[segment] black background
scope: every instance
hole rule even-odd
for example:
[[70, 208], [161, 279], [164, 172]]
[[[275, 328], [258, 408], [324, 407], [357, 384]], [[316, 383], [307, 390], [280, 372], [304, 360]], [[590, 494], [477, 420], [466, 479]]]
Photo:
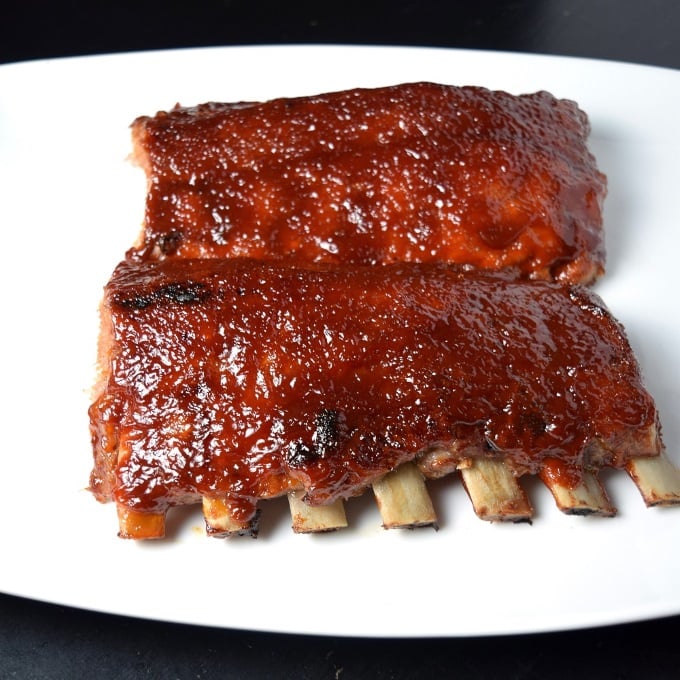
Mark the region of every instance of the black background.
[[0, 21], [0, 61], [14, 61], [34, 58], [190, 46], [277, 43], [341, 43], [421, 45], [535, 52], [641, 62], [678, 68], [680, 64], [679, 28], [680, 9], [676, 0], [471, 0], [446, 2], [442, 0], [355, 0], [276, 3], [253, 0], [128, 0], [105, 2], [16, 0], [3, 8], [4, 17]]
[[[537, 678], [680, 678], [680, 617], [573, 632], [469, 639], [382, 640], [298, 636], [209, 629], [145, 621], [90, 612], [0, 595], [0, 679], [11, 678], [249, 678], [329, 678], [333, 680], [424, 678], [522, 679]], [[435, 0], [379, 2], [349, 0], [287, 3], [238, 0], [80, 2], [59, 0], [52, 2], [6, 2], [0, 18], [0, 62], [172, 47], [278, 43], [326, 43], [414, 45], [508, 50], [610, 59], [680, 68], [680, 3], [675, 0], [553, 0], [439, 2]], [[319, 606], [333, 606], [332, 598], [319, 592]], [[370, 611], [369, 603], [355, 602], [358, 616]], [[518, 587], [532, 588], [530, 578]], [[593, 578], [608, 578], [608, 574], [593, 573]], [[47, 555], [45, 578], [50, 578]]]

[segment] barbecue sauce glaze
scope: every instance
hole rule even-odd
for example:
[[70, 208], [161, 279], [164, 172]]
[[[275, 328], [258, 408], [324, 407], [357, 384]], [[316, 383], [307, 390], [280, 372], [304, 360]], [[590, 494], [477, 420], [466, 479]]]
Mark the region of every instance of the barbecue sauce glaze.
[[373, 89], [362, 89], [261, 103], [222, 104], [211, 103], [138, 118], [133, 125], [135, 156], [148, 175], [145, 228], [132, 258], [196, 257], [234, 257], [342, 264], [379, 264], [408, 261], [449, 261], [494, 270], [511, 268], [522, 277], [588, 283], [603, 272], [605, 258], [601, 211], [607, 185], [586, 145], [590, 129], [586, 115], [572, 101], [560, 100], [545, 92], [517, 96], [476, 87], [453, 87], [424, 82]]
[[639, 369], [622, 329], [595, 294], [584, 287], [512, 280], [507, 274], [474, 272], [439, 263], [377, 267], [309, 265], [305, 267], [240, 259], [169, 260], [149, 263], [121, 262], [107, 287], [103, 308], [102, 375], [97, 398], [90, 410], [95, 457], [91, 483], [97, 498], [144, 511], [162, 511], [170, 505], [198, 500], [201, 495], [227, 495], [251, 513], [257, 500], [304, 486], [308, 503], [317, 504], [360, 493], [372, 480], [408, 459], [424, 460], [432, 447], [453, 445], [452, 456], [485, 455], [503, 458], [516, 474], [534, 473], [551, 458], [567, 461], [577, 480], [583, 468], [623, 465], [629, 455], [658, 454], [657, 413], [641, 382]]

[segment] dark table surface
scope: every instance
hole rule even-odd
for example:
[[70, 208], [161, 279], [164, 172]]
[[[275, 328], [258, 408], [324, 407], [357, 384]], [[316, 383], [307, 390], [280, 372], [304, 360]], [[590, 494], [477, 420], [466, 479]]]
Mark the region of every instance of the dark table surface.
[[[402, 641], [298, 636], [212, 629], [130, 619], [0, 595], [0, 679], [9, 678], [276, 678], [389, 679], [410, 678], [680, 678], [680, 617], [579, 631], [503, 637]], [[417, 0], [274, 3], [257, 0], [126, 0], [103, 2], [10, 0], [0, 21], [0, 62], [100, 53], [192, 46], [302, 43], [387, 44], [507, 50], [621, 60], [675, 68], [680, 68], [680, 2], [673, 0], [481, 0], [453, 1]]]

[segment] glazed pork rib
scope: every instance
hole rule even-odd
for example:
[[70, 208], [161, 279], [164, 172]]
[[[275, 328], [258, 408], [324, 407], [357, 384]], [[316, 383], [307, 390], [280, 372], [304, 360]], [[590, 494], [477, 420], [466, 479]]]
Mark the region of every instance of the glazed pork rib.
[[588, 283], [603, 273], [605, 256], [601, 212], [607, 184], [587, 146], [590, 129], [586, 115], [573, 103], [542, 92], [517, 96], [481, 88], [416, 83], [373, 89], [362, 89], [258, 103], [209, 103], [138, 118], [132, 125], [134, 156], [149, 178], [144, 230], [129, 256], [140, 260], [173, 257], [246, 257], [341, 264], [380, 264], [403, 261], [446, 261], [494, 270], [513, 269], [519, 277]]
[[[335, 514], [343, 499], [360, 494], [395, 472], [428, 479], [460, 471], [473, 501], [484, 499], [484, 488], [501, 489], [510, 505], [523, 502], [516, 479], [537, 473], [552, 486], [576, 495], [590, 486], [602, 467], [627, 468], [663, 459], [657, 412], [623, 331], [594, 292], [581, 286], [519, 281], [504, 273], [479, 272], [440, 263], [387, 265], [383, 267], [300, 265], [239, 259], [172, 259], [121, 263], [108, 283], [102, 308], [101, 375], [90, 416], [95, 459], [90, 485], [98, 499], [116, 501], [122, 537], [149, 538], [163, 536], [165, 512], [172, 506], [202, 501], [209, 533], [228, 534], [253, 531], [260, 500], [286, 494], [306, 507], [320, 506]], [[530, 517], [530, 505], [512, 519]]]

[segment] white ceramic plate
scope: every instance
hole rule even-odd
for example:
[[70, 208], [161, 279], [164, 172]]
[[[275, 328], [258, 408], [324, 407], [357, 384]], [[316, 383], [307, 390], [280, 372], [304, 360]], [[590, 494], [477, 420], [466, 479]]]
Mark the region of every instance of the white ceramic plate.
[[680, 315], [674, 294], [680, 223], [680, 75], [675, 71], [615, 63], [497, 53], [425, 49], [298, 46], [189, 50], [35, 62], [0, 67], [0, 215], [3, 261], [0, 271], [2, 306], [0, 492], [1, 591], [74, 606], [155, 619], [267, 631], [368, 636], [464, 636], [555, 630], [623, 622], [680, 613], [680, 509], [646, 509], [632, 482], [622, 473], [606, 473], [605, 483], [621, 514], [610, 520], [562, 516], [539, 484], [528, 485], [538, 513], [533, 525], [488, 524], [476, 519], [459, 482], [451, 478], [431, 485], [441, 520], [441, 531], [385, 532], [370, 496], [348, 503], [350, 529], [332, 535], [298, 536], [290, 532], [284, 499], [265, 504], [260, 539], [221, 541], [205, 538], [200, 517], [193, 509], [171, 513], [168, 540], [144, 545], [118, 539], [114, 506], [99, 506], [86, 490], [91, 458], [86, 413], [94, 368], [98, 300], [110, 272], [137, 234], [143, 214], [144, 178], [125, 160], [130, 148], [128, 126], [135, 116], [182, 103], [258, 99], [426, 79], [454, 84], [477, 84], [518, 93], [544, 89], [579, 102], [593, 121], [592, 147], [611, 184], [605, 211], [610, 270], [598, 289], [627, 329], [662, 413], [670, 457], [680, 463], [680, 349]]

